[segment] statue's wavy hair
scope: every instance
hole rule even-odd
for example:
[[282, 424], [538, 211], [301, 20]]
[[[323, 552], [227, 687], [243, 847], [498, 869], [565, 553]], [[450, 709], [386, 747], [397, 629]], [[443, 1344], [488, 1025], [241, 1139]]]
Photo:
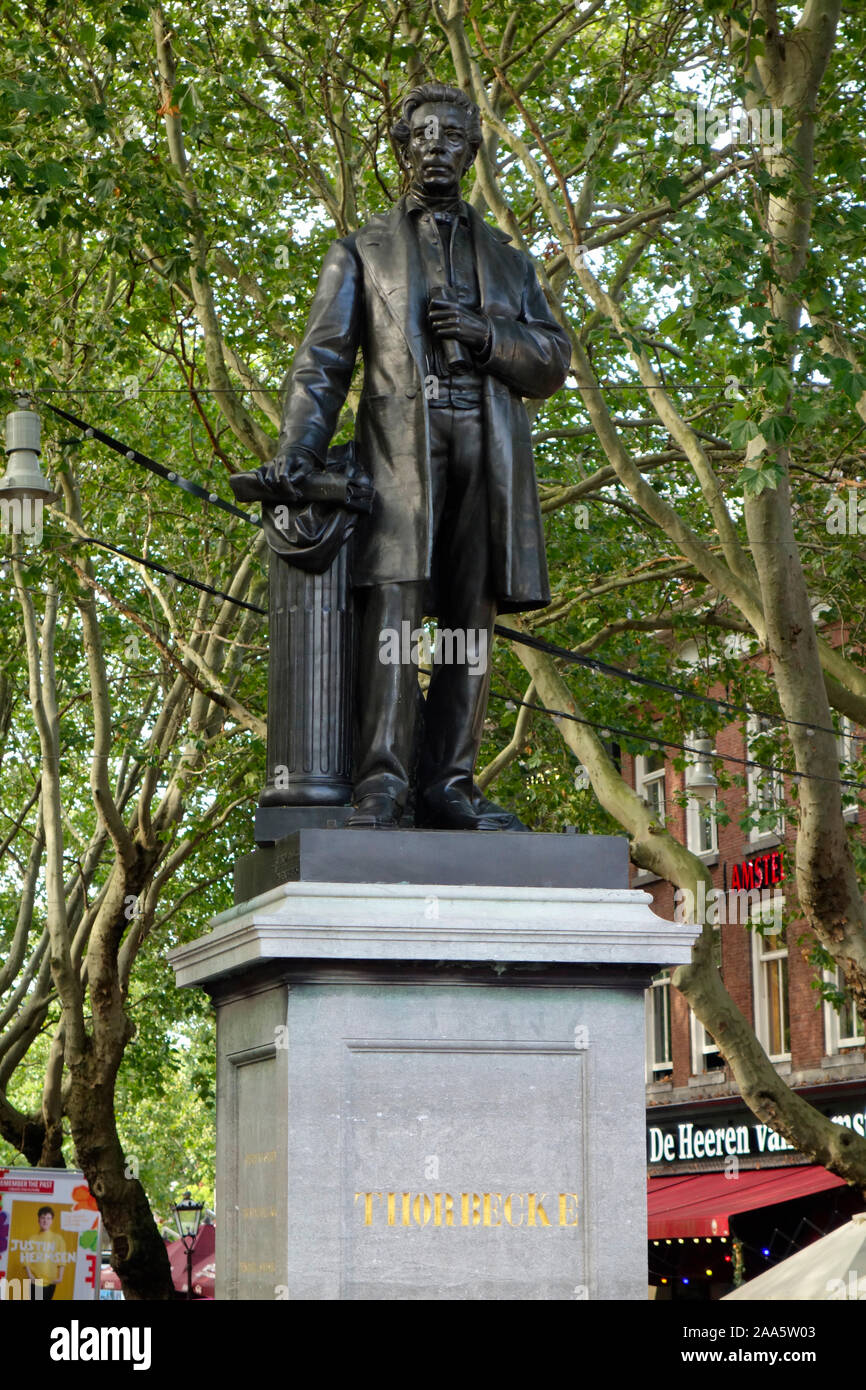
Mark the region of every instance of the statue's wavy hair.
[[434, 80], [425, 83], [410, 90], [403, 100], [400, 116], [391, 128], [391, 136], [401, 155], [405, 155], [410, 136], [410, 123], [412, 115], [418, 107], [426, 103], [450, 103], [467, 113], [467, 134], [473, 161], [482, 140], [481, 119], [478, 106], [461, 90]]

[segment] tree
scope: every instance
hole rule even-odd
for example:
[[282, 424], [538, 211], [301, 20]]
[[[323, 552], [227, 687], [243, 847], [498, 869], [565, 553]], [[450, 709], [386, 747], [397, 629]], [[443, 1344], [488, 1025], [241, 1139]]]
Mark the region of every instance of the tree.
[[[855, 271], [865, 237], [857, 161], [864, 68], [849, 19], [832, 0], [695, 7], [671, 0], [572, 5], [380, 0], [372, 4], [45, 5], [6, 0], [8, 76], [0, 86], [0, 336], [10, 384], [43, 400], [47, 464], [64, 495], [48, 520], [49, 547], [10, 542], [18, 616], [4, 629], [0, 691], [6, 859], [0, 1027], [0, 1134], [32, 1163], [61, 1161], [65, 1126], [101, 1207], [128, 1297], [169, 1296], [166, 1261], [141, 1183], [128, 1175], [116, 1104], [129, 1064], [137, 981], [153, 954], [195, 933], [228, 896], [224, 867], [244, 841], [264, 757], [264, 543], [248, 523], [173, 488], [49, 415], [52, 401], [226, 498], [225, 476], [271, 456], [279, 417], [279, 382], [300, 334], [325, 246], [395, 199], [401, 184], [386, 133], [406, 89], [429, 74], [452, 78], [478, 101], [486, 125], [469, 199], [533, 255], [551, 304], [572, 337], [574, 385], [548, 403], [531, 403], [554, 589], [551, 608], [511, 625], [583, 654], [596, 653], [705, 691], [724, 678], [741, 703], [777, 708], [786, 722], [776, 750], [804, 775], [789, 813], [798, 819], [797, 886], [807, 921], [866, 1009], [866, 962], [861, 851], [846, 838], [832, 729], [834, 710], [866, 727], [866, 674], [862, 661], [863, 572], [855, 536], [833, 537], [824, 507], [858, 477], [866, 382], [858, 361], [863, 312]], [[579, 819], [583, 829], [626, 828], [634, 862], [692, 890], [704, 871], [628, 788], [595, 725], [647, 729], [680, 743], [694, 713], [665, 693], [638, 706], [617, 687], [528, 646], [498, 644], [486, 776], [541, 828]], [[705, 931], [676, 983], [719, 1044], [754, 1112], [815, 1159], [866, 1188], [866, 1142], [822, 1118], [786, 1089], [722, 986]], [[15, 1103], [15, 1073], [44, 1029], [52, 1037], [38, 1107]], [[93, 535], [211, 587], [200, 591], [94, 544]], [[729, 655], [730, 633], [772, 659], [769, 677]], [[588, 770], [597, 802], [573, 787], [572, 757]], [[688, 640], [699, 646], [701, 674], [672, 656]], [[357, 382], [340, 429], [350, 436]]]
[[[115, 1099], [119, 1136], [125, 1159], [125, 1172], [141, 1181], [159, 1229], [176, 1233], [172, 1207], [187, 1190], [210, 1210], [214, 1208], [215, 1102], [212, 1057], [214, 1045], [214, 1021], [196, 995], [182, 998], [183, 1005], [200, 1004], [200, 1017], [185, 1006], [182, 1017], [169, 1018], [163, 1002], [177, 1003], [170, 966], [153, 953], [140, 960], [126, 1006], [135, 1025], [135, 1037], [128, 1047], [118, 1075]], [[55, 1005], [41, 1034], [31, 1045], [14, 1075], [9, 1097], [19, 1111], [38, 1114], [57, 1010]], [[21, 1160], [12, 1147], [0, 1138], [0, 1168]]]

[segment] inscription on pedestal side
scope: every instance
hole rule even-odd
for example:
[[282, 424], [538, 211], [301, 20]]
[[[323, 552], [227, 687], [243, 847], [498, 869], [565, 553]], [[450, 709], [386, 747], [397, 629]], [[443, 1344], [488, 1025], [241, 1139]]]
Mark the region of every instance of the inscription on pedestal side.
[[343, 1104], [345, 1296], [354, 1299], [423, 1297], [442, 1298], [573, 1297], [588, 1281], [582, 1213], [586, 1198], [585, 1049], [566, 1041], [457, 1039], [358, 1040], [346, 1042]]
[[279, 1182], [276, 1119], [273, 1099], [276, 1080], [276, 1062], [273, 1048], [233, 1068], [238, 1153], [234, 1219], [237, 1281], [237, 1297], [244, 1299], [272, 1299], [282, 1262], [278, 1248], [279, 1210], [283, 1198]]

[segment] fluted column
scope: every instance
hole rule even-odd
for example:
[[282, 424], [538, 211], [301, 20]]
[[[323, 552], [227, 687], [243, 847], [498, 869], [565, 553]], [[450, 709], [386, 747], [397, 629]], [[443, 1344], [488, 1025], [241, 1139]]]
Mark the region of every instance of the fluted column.
[[344, 806], [352, 800], [352, 705], [354, 640], [352, 607], [348, 579], [347, 547], [343, 545], [326, 573], [313, 574], [294, 567], [278, 554], [270, 554], [270, 619], [267, 765], [267, 783], [259, 801], [260, 806]]

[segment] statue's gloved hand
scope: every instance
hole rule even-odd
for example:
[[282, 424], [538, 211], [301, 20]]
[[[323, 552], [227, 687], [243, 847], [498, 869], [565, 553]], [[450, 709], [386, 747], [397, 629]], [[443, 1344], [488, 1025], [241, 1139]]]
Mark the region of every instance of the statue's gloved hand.
[[345, 505], [348, 510], [368, 514], [372, 512], [375, 494], [372, 479], [365, 475], [352, 479], [348, 479], [346, 483], [346, 494]]
[[295, 447], [277, 456], [256, 470], [256, 475], [264, 485], [274, 492], [275, 498], [290, 503], [298, 503], [302, 500], [300, 489], [304, 479], [310, 474], [320, 469], [321, 465], [312, 451], [303, 448]]
[[432, 296], [428, 305], [429, 322], [436, 336], [443, 339], [456, 339], [470, 348], [474, 353], [483, 354], [491, 335], [491, 325], [488, 316], [465, 308], [459, 304], [438, 296]]

